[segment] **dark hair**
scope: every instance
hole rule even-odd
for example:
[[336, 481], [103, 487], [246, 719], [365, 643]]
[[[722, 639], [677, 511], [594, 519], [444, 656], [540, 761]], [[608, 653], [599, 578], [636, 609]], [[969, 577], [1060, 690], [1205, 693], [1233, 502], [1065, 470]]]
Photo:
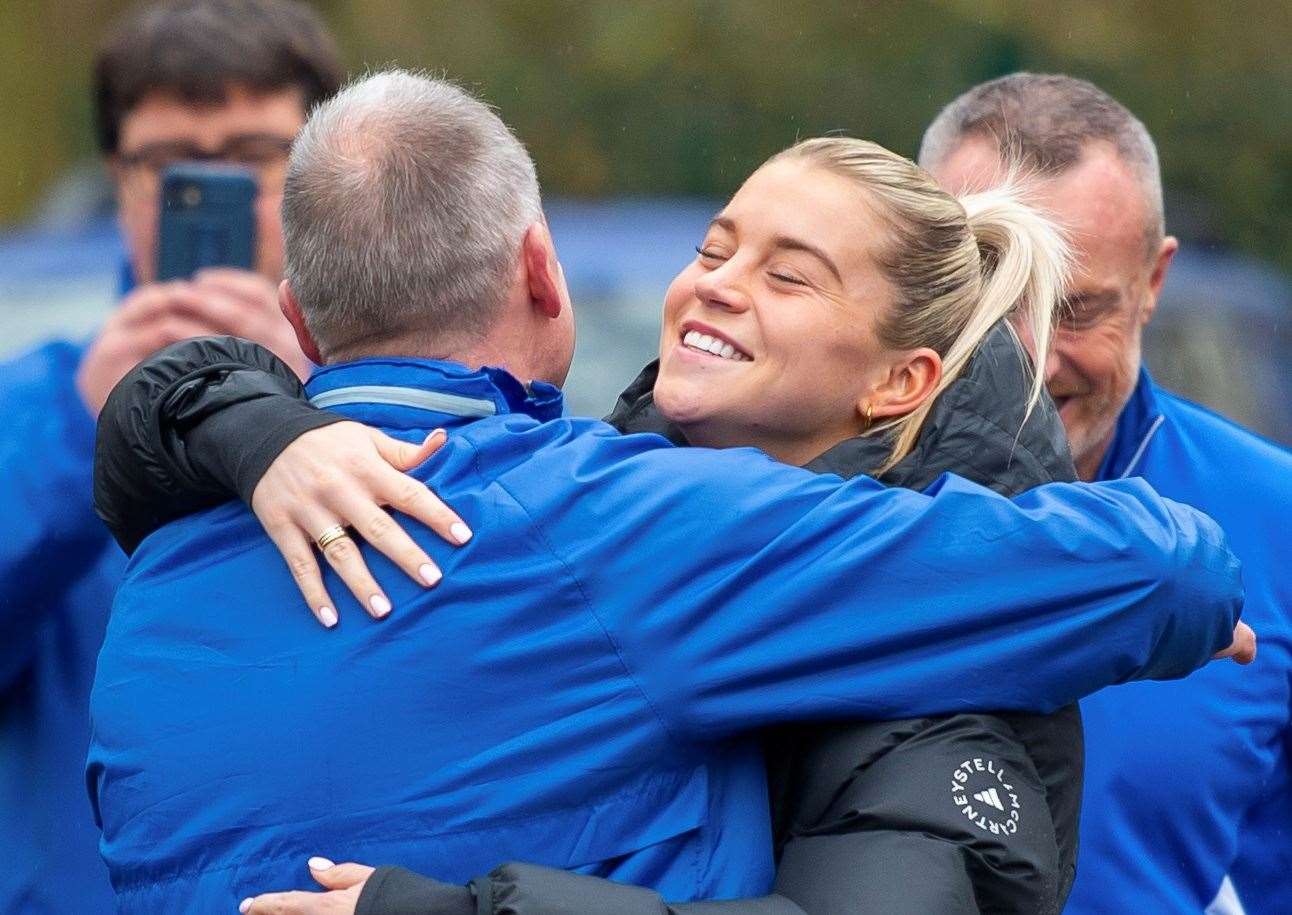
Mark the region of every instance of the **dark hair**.
[[337, 92], [345, 74], [336, 45], [324, 22], [313, 9], [295, 0], [178, 0], [142, 6], [118, 22], [101, 46], [94, 65], [94, 99], [96, 138], [105, 155], [117, 151], [121, 121], [148, 93], [169, 93], [190, 104], [220, 104], [234, 85], [264, 92], [298, 87], [306, 110]]

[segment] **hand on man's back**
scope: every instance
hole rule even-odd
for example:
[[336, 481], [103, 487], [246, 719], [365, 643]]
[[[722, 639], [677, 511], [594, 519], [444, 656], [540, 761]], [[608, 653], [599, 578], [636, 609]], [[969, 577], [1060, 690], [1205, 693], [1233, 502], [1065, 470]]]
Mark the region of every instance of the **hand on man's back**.
[[215, 268], [200, 272], [191, 280], [148, 284], [137, 288], [123, 299], [87, 352], [76, 378], [77, 387], [90, 412], [97, 416], [114, 385], [141, 360], [171, 343], [197, 336], [228, 334], [252, 340], [269, 348], [303, 378], [309, 374], [309, 362], [300, 349], [291, 326], [279, 310], [276, 287], [258, 274], [230, 268]]
[[1229, 658], [1240, 664], [1246, 665], [1255, 660], [1257, 652], [1257, 637], [1255, 631], [1245, 623], [1239, 622], [1234, 630], [1234, 639], [1230, 646], [1214, 655], [1212, 660]]
[[241, 915], [353, 915], [364, 887], [375, 868], [355, 863], [334, 864], [326, 859], [316, 857], [309, 860], [310, 875], [325, 889], [317, 892], [295, 891], [268, 893], [246, 899], [238, 906]]

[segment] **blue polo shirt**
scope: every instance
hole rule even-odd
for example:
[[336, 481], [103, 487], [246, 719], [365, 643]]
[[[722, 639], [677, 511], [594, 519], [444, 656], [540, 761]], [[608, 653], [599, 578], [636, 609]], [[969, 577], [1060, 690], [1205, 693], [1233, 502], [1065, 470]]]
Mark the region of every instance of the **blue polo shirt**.
[[132, 558], [112, 611], [91, 700], [93, 731], [87, 777], [103, 829], [102, 849], [123, 911], [228, 912], [247, 894], [309, 885], [306, 856], [399, 864], [455, 883], [514, 858], [652, 887], [672, 899], [758, 896], [769, 889], [772, 866], [763, 761], [749, 730], [789, 719], [902, 717], [970, 708], [1052, 710], [1104, 684], [1138, 676], [1181, 676], [1229, 642], [1241, 594], [1237, 565], [1211, 520], [1160, 498], [1141, 482], [1043, 486], [1011, 501], [953, 476], [920, 493], [789, 468], [752, 449], [675, 449], [657, 435], [623, 436], [598, 421], [562, 418], [560, 393], [540, 384], [529, 391], [505, 373], [417, 359], [370, 359], [321, 369], [307, 387], [314, 402], [413, 441], [444, 425], [450, 442], [414, 475], [430, 481], [477, 533], [457, 551], [409, 521], [414, 536], [446, 571], [442, 584], [424, 591], [373, 553], [367, 559], [389, 588], [396, 612], [378, 624], [350, 602], [336, 630], [322, 631], [304, 607], [282, 560], [245, 507], [235, 503], [175, 522], [147, 538]]
[[53, 341], [0, 365], [0, 552], [0, 861], [0, 912], [39, 915], [72, 912], [94, 915], [114, 909], [106, 869], [97, 851], [98, 833], [84, 789], [84, 757], [89, 740], [88, 699], [96, 658], [115, 589], [126, 559], [92, 509], [93, 421], [74, 386], [75, 375], [85, 350], [79, 343]]
[[1247, 913], [1292, 913], [1292, 808], [1288, 801], [1290, 704], [1292, 700], [1292, 546], [1292, 453], [1156, 386], [1145, 370], [1118, 422], [1114, 440], [1098, 474], [1102, 480], [1142, 477], [1163, 495], [1199, 508], [1221, 523], [1242, 563], [1247, 596], [1243, 617], [1258, 633], [1258, 658], [1252, 665], [1212, 664], [1181, 681], [1130, 684], [1101, 692], [1082, 701], [1086, 733], [1087, 763], [1077, 876], [1067, 913], [1199, 913], [1213, 900], [1225, 875], [1230, 872]]

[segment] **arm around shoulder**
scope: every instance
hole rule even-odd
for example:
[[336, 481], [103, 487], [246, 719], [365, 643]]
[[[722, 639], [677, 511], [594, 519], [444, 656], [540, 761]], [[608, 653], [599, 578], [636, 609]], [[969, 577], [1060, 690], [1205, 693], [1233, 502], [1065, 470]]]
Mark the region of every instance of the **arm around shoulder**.
[[168, 521], [240, 496], [246, 500], [273, 459], [300, 434], [343, 418], [314, 408], [305, 398], [304, 389], [292, 370], [263, 346], [231, 337], [201, 337], [173, 344], [138, 365], [113, 389], [99, 418], [94, 471], [94, 506], [127, 553], [132, 551], [144, 537]]
[[561, 476], [577, 481], [585, 497], [573, 511], [566, 494], [531, 485], [520, 493], [573, 573], [635, 679], [674, 733], [709, 737], [783, 721], [816, 718], [901, 718], [979, 709], [1050, 712], [1113, 683], [1139, 678], [1183, 676], [1229, 643], [1242, 599], [1237, 562], [1214, 521], [1162, 498], [1141, 481], [1044, 485], [1012, 501], [959, 478], [945, 477], [924, 493], [886, 488], [863, 476], [847, 482], [780, 465], [752, 450], [671, 449], [650, 436], [605, 436], [591, 445], [574, 437]]

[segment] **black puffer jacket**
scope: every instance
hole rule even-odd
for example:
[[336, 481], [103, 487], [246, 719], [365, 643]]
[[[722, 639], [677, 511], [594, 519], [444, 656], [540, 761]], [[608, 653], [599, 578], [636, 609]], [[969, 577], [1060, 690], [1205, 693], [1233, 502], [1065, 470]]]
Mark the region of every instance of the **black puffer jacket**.
[[[467, 915], [482, 912], [552, 915], [559, 913], [711, 913], [717, 915], [823, 915], [827, 913], [1058, 913], [1074, 879], [1083, 754], [1080, 714], [1073, 705], [1052, 715], [970, 713], [894, 722], [846, 722], [797, 726], [768, 733], [766, 743], [778, 869], [774, 895], [755, 900], [669, 905], [650, 891], [524, 864], [506, 864], [466, 888], [447, 886], [397, 868], [379, 868], [360, 899], [359, 915]], [[100, 419], [95, 491], [96, 507], [128, 551], [164, 521], [252, 490], [274, 456], [302, 432], [335, 419], [308, 406], [295, 376], [263, 349], [228, 337], [179, 343], [141, 365], [113, 393]], [[964, 375], [938, 399], [911, 454], [880, 479], [889, 485], [925, 488], [946, 472], [956, 473], [1009, 495], [1049, 481], [1075, 479], [1061, 425], [1048, 398], [1023, 422], [1028, 373], [1007, 329], [995, 329]], [[625, 391], [608, 421], [626, 432], [657, 432], [682, 441], [653, 408], [654, 364]], [[886, 454], [882, 440], [862, 437], [839, 444], [807, 466], [850, 477], [880, 466]]]

